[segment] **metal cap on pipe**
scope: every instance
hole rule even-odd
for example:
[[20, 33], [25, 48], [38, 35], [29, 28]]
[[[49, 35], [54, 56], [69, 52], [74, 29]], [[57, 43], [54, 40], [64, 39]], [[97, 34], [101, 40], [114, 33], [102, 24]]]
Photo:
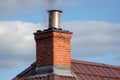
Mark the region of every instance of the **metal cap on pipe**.
[[58, 10], [48, 10], [49, 16], [49, 29], [61, 29], [60, 26], [60, 13], [62, 13], [62, 11]]

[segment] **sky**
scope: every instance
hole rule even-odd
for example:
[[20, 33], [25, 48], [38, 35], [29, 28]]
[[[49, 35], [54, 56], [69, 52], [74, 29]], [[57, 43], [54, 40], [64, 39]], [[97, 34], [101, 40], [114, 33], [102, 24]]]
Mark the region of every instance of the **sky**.
[[103, 63], [107, 64], [120, 66], [120, 36], [119, 38], [120, 32], [120, 0], [0, 0], [0, 76], [1, 74], [0, 80], [10, 80], [16, 76], [19, 73], [25, 69], [32, 64], [35, 60], [35, 44], [34, 37], [33, 33], [40, 29], [40, 30], [47, 29], [48, 27], [48, 15], [47, 10], [56, 9], [62, 10], [63, 12], [61, 15], [61, 28], [73, 32], [71, 43], [71, 51], [72, 59], [84, 60], [87, 61]]

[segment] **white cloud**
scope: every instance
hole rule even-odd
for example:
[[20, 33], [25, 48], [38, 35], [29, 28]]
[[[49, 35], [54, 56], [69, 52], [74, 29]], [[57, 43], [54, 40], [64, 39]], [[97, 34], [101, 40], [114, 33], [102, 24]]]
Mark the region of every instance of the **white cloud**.
[[[113, 24], [105, 22], [94, 21], [90, 21], [80, 22], [77, 21], [73, 22], [68, 22], [62, 23], [62, 28], [73, 32], [74, 33], [72, 39], [71, 45], [72, 53], [72, 57], [77, 59], [86, 58], [97, 57], [101, 57], [105, 58], [105, 56], [109, 55], [109, 53], [114, 55], [117, 62], [117, 64], [119, 64], [120, 58], [119, 59], [120, 53], [120, 36], [119, 38], [120, 30], [120, 24]], [[38, 29], [42, 29], [45, 28], [44, 25], [40, 24], [36, 24], [25, 22], [18, 21], [14, 21], [12, 22], [0, 22], [0, 66], [12, 67], [20, 64], [29, 63], [33, 62], [35, 59], [35, 45], [33, 33], [34, 32]]]
[[77, 58], [81, 59], [79, 58], [86, 57], [84, 58], [91, 57], [97, 57], [101, 56], [103, 57], [107, 55], [109, 55], [109, 53], [114, 53], [115, 56], [116, 54], [116, 58], [119, 54], [120, 52], [119, 46], [120, 48], [120, 36], [119, 38], [120, 30], [120, 24], [113, 24], [105, 22], [93, 21], [77, 22], [78, 21], [74, 22], [71, 22], [65, 23], [62, 25], [66, 27], [64, 28], [67, 29], [71, 31], [73, 31], [74, 35], [73, 33], [72, 44], [72, 55], [74, 59], [76, 56], [80, 56]]
[[41, 25], [43, 24], [36, 24], [25, 22], [16, 21], [14, 22], [0, 22], [0, 65], [3, 66], [6, 64], [6, 65], [10, 65], [12, 67], [10, 64], [16, 64], [17, 66], [18, 62], [19, 62], [23, 63], [32, 61], [33, 59], [34, 61], [35, 53], [35, 44], [33, 43], [36, 43], [32, 40], [34, 39], [33, 32], [34, 32], [38, 29], [42, 29], [45, 28]]

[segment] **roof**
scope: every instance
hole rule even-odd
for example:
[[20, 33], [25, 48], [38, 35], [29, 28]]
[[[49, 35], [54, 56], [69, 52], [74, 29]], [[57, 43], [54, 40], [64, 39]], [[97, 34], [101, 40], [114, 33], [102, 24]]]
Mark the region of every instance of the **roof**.
[[120, 80], [120, 66], [115, 66], [106, 64], [96, 63], [84, 61], [72, 60], [72, 70], [77, 76], [78, 80]]
[[[53, 80], [54, 77], [54, 80], [120, 80], [120, 66], [117, 66], [105, 64], [99, 63], [91, 62], [76, 60], [71, 60], [71, 64], [72, 64], [71, 68], [72, 72], [74, 72], [76, 76], [76, 79], [71, 77], [60, 76], [56, 75], [50, 75], [39, 77], [35, 77], [36, 79], [43, 80]], [[32, 65], [31, 63], [31, 66], [16, 76], [13, 80], [19, 80], [19, 78], [23, 78], [32, 74], [33, 76], [35, 73], [34, 74], [35, 70], [35, 66], [36, 68], [35, 61]], [[26, 78], [25, 80], [27, 80]]]

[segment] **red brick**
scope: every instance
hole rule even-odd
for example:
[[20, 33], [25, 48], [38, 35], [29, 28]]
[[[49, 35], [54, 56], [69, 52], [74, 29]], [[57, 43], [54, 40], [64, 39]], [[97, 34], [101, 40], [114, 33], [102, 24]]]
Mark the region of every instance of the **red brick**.
[[53, 31], [53, 32], [44, 33], [40, 34], [35, 34], [36, 48], [36, 59], [37, 67], [44, 66], [58, 65], [65, 66], [69, 66], [71, 65], [70, 54], [70, 45], [71, 33], [61, 32], [57, 32]]

